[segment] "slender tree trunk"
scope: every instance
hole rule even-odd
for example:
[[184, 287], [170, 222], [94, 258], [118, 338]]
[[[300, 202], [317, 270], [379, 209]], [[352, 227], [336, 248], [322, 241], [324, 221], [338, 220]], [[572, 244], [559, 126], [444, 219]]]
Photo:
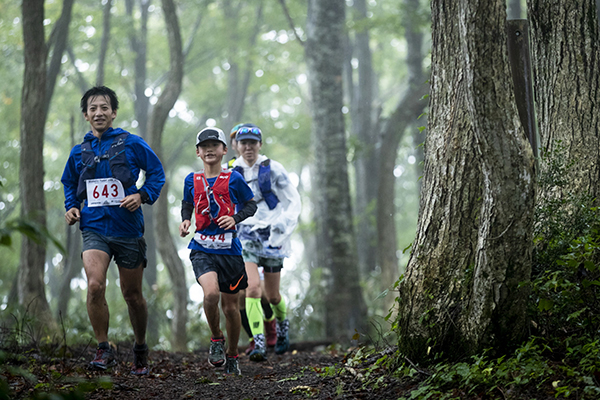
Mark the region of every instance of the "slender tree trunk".
[[[385, 122], [382, 132], [382, 144], [379, 156], [379, 169], [377, 193], [378, 202], [377, 211], [377, 247], [378, 261], [382, 271], [380, 290], [390, 289], [400, 276], [399, 271], [397, 252], [398, 247], [395, 220], [395, 177], [393, 173], [397, 158], [399, 144], [405, 133], [408, 126], [414, 126], [427, 104], [423, 98], [428, 89], [422, 65], [423, 59], [422, 47], [423, 35], [415, 22], [419, 6], [419, 0], [403, 0], [404, 10], [403, 22], [407, 44], [407, 64], [409, 72], [409, 79], [407, 89], [392, 115]], [[388, 310], [394, 300], [394, 296], [386, 296], [385, 306]]]
[[[254, 70], [253, 58], [249, 56], [239, 60], [233, 57], [230, 58], [230, 68], [226, 75], [228, 80], [226, 104], [227, 116], [224, 121], [223, 129], [228, 132], [238, 123], [251, 121], [241, 121], [243, 115], [246, 95]], [[261, 0], [257, 6], [253, 32], [249, 38], [241, 38], [237, 29], [230, 29], [230, 54], [234, 55], [238, 54], [238, 47], [240, 43], [244, 43], [245, 48], [250, 50], [255, 47], [256, 39], [260, 32], [263, 22], [263, 4]], [[238, 20], [239, 11], [240, 11], [239, 5], [234, 5], [229, 1], [223, 1], [224, 14], [227, 18], [233, 21]], [[229, 145], [227, 157], [234, 157], [235, 151]]]
[[[169, 224], [168, 195], [168, 185], [164, 186], [162, 196], [158, 199], [155, 215], [157, 226], [161, 228], [155, 230], [159, 253], [169, 272], [174, 291], [174, 317], [172, 323], [171, 345], [174, 350], [181, 351], [186, 350], [187, 343], [186, 324], [188, 319], [187, 310], [188, 291], [185, 281], [185, 271], [174, 244], [168, 228]], [[170, 53], [170, 64], [168, 80], [154, 108], [149, 128], [149, 142], [158, 156], [162, 156], [162, 136], [166, 120], [170, 111], [174, 105], [181, 92], [183, 75], [183, 62], [182, 43], [175, 3], [171, 0], [162, 0], [162, 7], [167, 28]]]
[[[150, 141], [148, 129], [150, 102], [145, 92], [147, 87], [147, 48], [148, 24], [150, 0], [139, 1], [140, 13], [140, 26], [138, 31], [134, 26], [134, 0], [125, 0], [126, 13], [131, 24], [128, 37], [131, 49], [135, 55], [134, 64], [135, 77], [134, 82], [134, 114], [138, 124], [137, 129], [139, 135], [143, 137], [146, 141]], [[145, 225], [145, 239], [147, 243], [147, 266], [144, 272], [144, 278], [150, 290], [151, 295], [149, 299], [147, 340], [152, 345], [158, 343], [159, 334], [158, 329], [160, 316], [158, 315], [157, 308], [152, 306], [157, 297], [157, 245], [155, 235], [155, 228], [154, 207], [143, 205]]]
[[[542, 148], [552, 151], [562, 144], [564, 151], [563, 158], [574, 161], [570, 171], [568, 190], [584, 194], [589, 194], [596, 199], [600, 194], [600, 184], [598, 178], [600, 171], [600, 56], [597, 8], [594, 0], [565, 0], [548, 2], [537, 0], [529, 0], [529, 6], [532, 58], [535, 80], [536, 115], [539, 125], [540, 144]], [[544, 197], [552, 194], [543, 192]]]
[[96, 79], [96, 85], [103, 85], [104, 80], [104, 76], [106, 55], [108, 47], [110, 40], [111, 16], [112, 0], [107, 0], [104, 6], [103, 11], [103, 23], [102, 36], [100, 48], [100, 52], [97, 70]]
[[343, 32], [345, 20], [345, 2], [341, 0], [333, 0], [325, 2], [317, 0], [309, 0], [306, 52], [312, 103], [311, 111], [313, 122], [314, 142], [319, 154], [316, 163], [317, 171], [315, 179], [316, 213], [318, 236], [317, 250], [319, 262], [329, 274], [329, 280], [326, 297], [326, 334], [330, 338], [347, 342], [355, 334], [355, 330], [363, 333], [366, 323], [366, 308], [362, 294], [356, 254], [354, 230], [353, 231], [346, 157], [346, 144], [344, 122], [342, 111], [342, 77], [343, 49], [339, 44], [343, 39]]
[[[349, 85], [354, 92], [352, 96], [352, 135], [356, 138], [355, 145], [355, 172], [356, 196], [354, 216], [357, 228], [357, 249], [360, 271], [365, 275], [375, 270], [376, 264], [376, 252], [377, 246], [375, 240], [377, 236], [376, 227], [377, 181], [376, 177], [379, 175], [377, 150], [380, 144], [378, 134], [373, 128], [372, 107], [373, 99], [374, 75], [370, 45], [370, 36], [369, 31], [366, 27], [356, 32], [355, 39], [356, 57], [358, 61], [358, 81], [356, 86]], [[364, 22], [367, 18], [367, 7], [366, 0], [355, 0], [353, 7], [357, 24], [365, 26]]]
[[529, 279], [531, 264], [533, 193], [533, 155], [520, 122], [514, 101], [507, 56], [505, 24], [506, 14], [504, 1], [485, 2], [470, 0], [449, 3], [441, 0], [432, 0], [433, 40], [430, 114], [426, 144], [425, 163], [418, 228], [405, 278], [400, 284], [399, 347], [404, 353], [418, 360], [442, 351], [446, 357], [457, 358], [491, 346], [500, 349], [520, 341], [527, 329], [525, 311], [527, 292], [518, 284]]
[[[62, 279], [60, 283], [60, 288], [57, 297], [57, 304], [56, 315], [58, 320], [60, 316], [65, 317], [68, 313], [68, 304], [72, 294], [71, 285], [71, 281], [81, 272], [83, 265], [81, 257], [82, 247], [82, 240], [81, 233], [77, 225], [70, 226], [66, 225], [66, 248], [67, 252], [64, 264]], [[75, 144], [75, 118], [71, 114], [70, 125], [70, 148], [73, 148]]]
[[56, 84], [56, 81], [61, 69], [63, 55], [66, 50], [68, 42], [68, 36], [74, 0], [64, 0], [60, 18], [57, 21], [54, 27], [48, 43], [48, 50], [51, 50], [51, 59], [49, 63], [46, 78], [45, 109], [44, 110], [44, 124], [46, 120]]
[[[44, 33], [44, 0], [24, 0], [22, 6], [24, 53], [24, 71], [21, 106], [20, 149], [20, 168], [19, 172], [21, 205], [21, 218], [37, 223], [42, 227], [46, 226], [45, 198], [43, 188], [44, 167], [43, 163], [44, 119], [36, 116], [45, 115], [46, 103], [46, 63], [47, 51]], [[29, 314], [43, 326], [54, 325], [45, 293], [44, 268], [46, 250], [45, 244], [34, 242], [31, 238], [24, 236], [22, 241], [18, 277], [18, 299], [20, 305], [27, 308]]]

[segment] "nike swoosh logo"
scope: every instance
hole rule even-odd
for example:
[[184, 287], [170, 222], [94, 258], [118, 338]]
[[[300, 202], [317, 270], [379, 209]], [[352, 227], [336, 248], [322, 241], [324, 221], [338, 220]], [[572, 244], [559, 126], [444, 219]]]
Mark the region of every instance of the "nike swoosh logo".
[[244, 276], [243, 274], [235, 285], [231, 285], [230, 283], [229, 289], [232, 291], [236, 289], [243, 278]]

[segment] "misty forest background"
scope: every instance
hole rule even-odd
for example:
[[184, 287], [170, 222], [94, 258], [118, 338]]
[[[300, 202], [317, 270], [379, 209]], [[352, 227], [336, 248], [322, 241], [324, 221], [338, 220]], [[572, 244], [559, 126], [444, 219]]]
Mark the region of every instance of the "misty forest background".
[[[597, 393], [598, 382], [585, 375], [598, 370], [600, 316], [597, 195], [600, 191], [600, 60], [597, 0], [514, 1], [370, 0], [325, 1], [147, 0], [23, 0], [22, 7], [14, 1], [0, 0], [0, 227], [1, 231], [0, 320], [4, 327], [21, 326], [33, 339], [53, 341], [64, 334], [68, 342], [94, 342], [85, 309], [86, 284], [80, 258], [81, 241], [78, 227], [66, 227], [60, 178], [70, 149], [89, 130], [78, 105], [83, 92], [96, 83], [115, 89], [122, 102], [114, 125], [143, 136], [161, 158], [168, 178], [158, 203], [144, 207], [149, 260], [144, 289], [150, 311], [148, 342], [154, 349], [191, 350], [207, 344], [209, 332], [203, 318], [200, 287], [194, 282], [186, 248], [188, 240], [177, 237], [184, 176], [201, 168], [194, 151], [194, 135], [207, 124], [228, 131], [237, 123], [252, 122], [261, 127], [264, 135], [263, 154], [283, 163], [302, 196], [302, 215], [293, 239], [294, 255], [285, 261], [281, 287], [288, 304], [292, 341], [366, 342], [397, 346], [399, 353], [415, 361], [458, 359], [483, 352], [500, 355], [525, 343], [539, 355], [564, 362], [573, 359], [588, 391]], [[115, 268], [110, 268], [107, 288], [113, 341], [132, 335]], [[525, 83], [512, 84], [516, 73], [508, 59], [507, 40], [513, 34], [529, 47]], [[514, 95], [524, 90], [536, 104], [523, 112]], [[526, 30], [508, 31], [507, 19], [527, 18]]]
[[[43, 168], [27, 163], [42, 183], [47, 229], [66, 252], [49, 242], [43, 261], [43, 291], [51, 311], [39, 313], [47, 322], [64, 324], [73, 340], [93, 338], [85, 310], [86, 283], [80, 258], [80, 231], [64, 223], [63, 193], [60, 179], [69, 151], [89, 129], [78, 105], [83, 91], [95, 84], [105, 84], [115, 90], [122, 101], [114, 125], [143, 136], [159, 153], [168, 177], [159, 204], [144, 207], [149, 263], [145, 275], [145, 293], [150, 309], [149, 344], [168, 349], [196, 348], [210, 335], [202, 317], [201, 288], [195, 283], [186, 248], [189, 240], [177, 237], [184, 175], [202, 167], [194, 152], [194, 134], [207, 125], [215, 125], [227, 132], [238, 122], [254, 122], [264, 131], [263, 153], [284, 164], [302, 196], [303, 208], [300, 223], [294, 237], [294, 256], [286, 260], [281, 287], [289, 305], [293, 341], [333, 338], [339, 333], [327, 328], [326, 310], [328, 293], [344, 293], [344, 286], [330, 286], [331, 275], [326, 264], [317, 261], [314, 193], [323, 189], [314, 184], [315, 159], [332, 157], [311, 132], [311, 103], [305, 53], [307, 8], [305, 2], [227, 1], [177, 1], [182, 69], [181, 91], [166, 118], [160, 146], [151, 128], [169, 80], [172, 47], [168, 40], [164, 7], [160, 2], [126, 0], [94, 1], [45, 1], [43, 26], [48, 50], [48, 72], [43, 111], [23, 115], [23, 120], [45, 121], [37, 137], [43, 141]], [[402, 252], [412, 241], [416, 227], [423, 132], [426, 119], [417, 120], [419, 112], [400, 122], [411, 129], [388, 128], [396, 138], [382, 142], [383, 126], [397, 107], [408, 81], [402, 20], [408, 6], [391, 1], [369, 4], [361, 1], [347, 4], [344, 40], [344, 100], [343, 111], [348, 151], [342, 161], [349, 165], [347, 178], [354, 204], [351, 224], [356, 249], [347, 270], [355, 270], [357, 290], [368, 306], [361, 309], [364, 318], [374, 316], [378, 331], [389, 331], [389, 325], [381, 317], [386, 315], [395, 295], [380, 295], [397, 280], [408, 256]], [[3, 0], [0, 5], [2, 103], [0, 119], [2, 127], [0, 216], [3, 225], [18, 217], [24, 200], [20, 190], [21, 111], [24, 65], [23, 15], [18, 3]], [[389, 217], [398, 233], [387, 251], [394, 262], [384, 280], [377, 255], [377, 199], [378, 151], [389, 145], [397, 148], [385, 177], [395, 187]], [[1, 248], [0, 289], [1, 321], [10, 321], [13, 314], [23, 316], [30, 300], [19, 292], [22, 236], [13, 233], [11, 246]], [[109, 272], [107, 296], [111, 313], [111, 338], [131, 336], [126, 307], [119, 290], [115, 266]], [[423, 41], [419, 62], [428, 68], [428, 8], [413, 1], [411, 18]], [[413, 99], [423, 110], [428, 102], [421, 95]], [[31, 201], [34, 210], [43, 205], [39, 198]], [[420, 84], [425, 95], [427, 78], [423, 75]], [[359, 78], [359, 63], [365, 71]]]

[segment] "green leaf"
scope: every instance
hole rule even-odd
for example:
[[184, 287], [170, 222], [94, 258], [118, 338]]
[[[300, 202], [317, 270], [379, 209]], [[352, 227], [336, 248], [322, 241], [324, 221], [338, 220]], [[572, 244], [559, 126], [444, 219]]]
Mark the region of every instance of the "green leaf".
[[541, 298], [539, 301], [538, 305], [538, 309], [542, 311], [546, 311], [552, 309], [554, 303], [552, 300], [544, 298]]

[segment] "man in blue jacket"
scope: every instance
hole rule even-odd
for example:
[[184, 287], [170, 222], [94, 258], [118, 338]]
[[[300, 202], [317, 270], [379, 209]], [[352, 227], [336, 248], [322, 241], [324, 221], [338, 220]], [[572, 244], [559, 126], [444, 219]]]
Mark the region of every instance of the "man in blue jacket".
[[[72, 149], [61, 179], [64, 186], [66, 221], [70, 226], [79, 221], [83, 239], [82, 257], [88, 285], [87, 311], [98, 345], [95, 359], [89, 363], [92, 368], [104, 370], [116, 364], [114, 353], [108, 341], [109, 311], [105, 296], [107, 270], [113, 256], [119, 269], [120, 287], [127, 306], [135, 337], [134, 360], [131, 373], [137, 375], [148, 374], [148, 348], [145, 340], [147, 324], [147, 305], [142, 292], [143, 269], [146, 265], [146, 244], [143, 237], [144, 223], [141, 205], [155, 203], [165, 182], [165, 174], [159, 158], [142, 138], [111, 126], [117, 114], [118, 100], [115, 92], [103, 85], [89, 89], [81, 99], [81, 109], [86, 120], [90, 123], [91, 129], [85, 136], [83, 142]], [[135, 186], [141, 169], [145, 171], [145, 181], [141, 187]]]

